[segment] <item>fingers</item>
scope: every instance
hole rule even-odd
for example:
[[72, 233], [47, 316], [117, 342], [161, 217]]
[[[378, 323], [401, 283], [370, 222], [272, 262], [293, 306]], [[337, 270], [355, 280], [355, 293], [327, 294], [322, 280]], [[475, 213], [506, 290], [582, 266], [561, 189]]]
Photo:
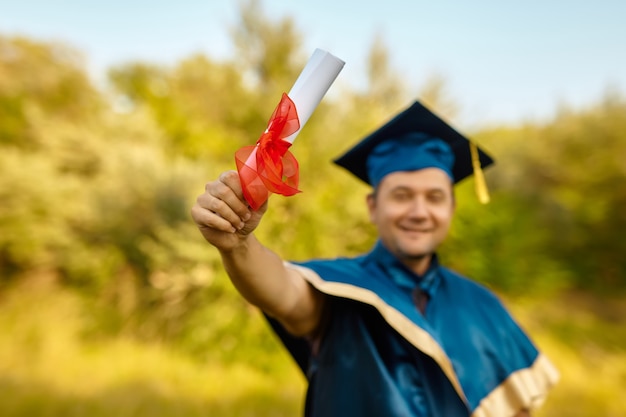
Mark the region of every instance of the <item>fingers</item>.
[[198, 197], [196, 204], [192, 210], [192, 215], [197, 224], [202, 227], [207, 227], [219, 230], [232, 232], [242, 229], [246, 221], [250, 218], [251, 214], [247, 204], [243, 199], [238, 175], [235, 171], [230, 171], [222, 174], [218, 180], [208, 183], [205, 188], [205, 192]]
[[200, 202], [197, 202], [191, 210], [192, 217], [201, 231], [216, 230], [216, 231], [233, 233], [237, 231], [237, 230], [233, 224], [215, 213], [203, 207]]
[[227, 171], [220, 175], [218, 182], [213, 183], [212, 194], [226, 203], [231, 210], [238, 215], [241, 220], [245, 222], [250, 218], [251, 214], [248, 204], [244, 199], [241, 185], [237, 171]]
[[241, 200], [243, 200], [243, 196], [241, 184], [239, 178], [239, 174], [235, 171], [232, 170], [223, 172], [219, 177], [218, 181], [226, 185], [239, 196]]

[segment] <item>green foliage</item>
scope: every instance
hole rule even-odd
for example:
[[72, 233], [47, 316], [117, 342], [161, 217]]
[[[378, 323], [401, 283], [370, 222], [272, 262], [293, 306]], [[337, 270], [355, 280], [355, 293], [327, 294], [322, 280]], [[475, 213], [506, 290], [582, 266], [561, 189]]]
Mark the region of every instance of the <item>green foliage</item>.
[[[232, 149], [247, 144], [246, 140], [252, 131], [250, 124], [263, 125], [263, 120], [254, 108], [254, 101], [248, 100], [243, 90], [241, 74], [236, 71], [234, 65], [216, 63], [203, 56], [194, 56], [183, 61], [174, 69], [159, 68], [141, 63], [130, 64], [111, 69], [110, 79], [119, 100], [131, 104], [131, 108], [148, 109], [165, 135], [165, 145], [172, 153], [198, 159], [223, 161], [232, 158]], [[206, 146], [211, 142], [215, 146]]]
[[[554, 121], [544, 125], [528, 124], [519, 128], [500, 129], [480, 133], [479, 138], [497, 157], [498, 163], [486, 176], [494, 189], [494, 202], [499, 211], [498, 215], [508, 221], [498, 225], [505, 232], [509, 227], [509, 223], [518, 224], [522, 227], [508, 237], [502, 236], [499, 246], [514, 244], [520, 251], [515, 255], [526, 260], [532, 270], [527, 279], [557, 282], [557, 286], [566, 285], [603, 292], [625, 291], [626, 261], [622, 255], [626, 250], [622, 232], [626, 224], [626, 216], [623, 209], [626, 198], [624, 187], [620, 186], [626, 177], [626, 168], [623, 157], [626, 153], [626, 102], [615, 94], [609, 94], [597, 104], [578, 112], [562, 109]], [[485, 217], [472, 211], [473, 216]]]
[[[300, 50], [301, 37], [290, 18], [275, 22], [264, 16], [256, 0], [241, 5], [241, 20], [232, 32], [238, 59], [222, 62], [197, 54], [168, 67], [136, 62], [110, 69], [110, 91], [99, 91], [86, 76], [80, 55], [68, 46], [0, 36], [0, 301], [6, 289], [41, 276], [82, 297], [80, 334], [89, 343], [106, 343], [118, 337], [161, 344], [203, 362], [230, 364], [253, 358], [257, 371], [274, 368], [281, 352], [259, 313], [242, 300], [227, 278], [216, 251], [207, 246], [190, 219], [189, 210], [206, 182], [234, 165], [234, 151], [257, 140], [282, 92], [289, 89], [306, 60]], [[486, 173], [493, 203], [479, 206], [473, 193], [471, 179], [457, 187], [458, 209], [452, 232], [441, 253], [444, 263], [506, 295], [553, 295], [571, 288], [619, 293], [626, 290], [626, 242], [620, 234], [626, 227], [626, 189], [621, 186], [626, 176], [626, 102], [618, 95], [611, 95], [582, 111], [563, 110], [553, 121], [482, 130], [471, 136], [495, 156], [498, 164]], [[301, 194], [291, 198], [271, 197], [269, 211], [258, 231], [258, 237], [287, 259], [357, 255], [369, 249], [377, 236], [368, 221], [364, 200], [369, 189], [329, 162], [411, 100], [400, 76], [391, 68], [384, 44], [376, 39], [366, 66], [370, 82], [361, 92], [344, 88], [338, 96], [329, 95], [320, 105], [292, 148], [301, 165]], [[453, 118], [457, 106], [444, 93], [444, 81], [435, 76], [419, 96], [440, 113]], [[153, 399], [153, 388], [128, 384]], [[570, 328], [554, 326], [568, 340]]]
[[237, 56], [242, 57], [238, 60], [242, 72], [249, 77], [253, 87], [268, 98], [270, 103], [274, 104], [274, 97], [279, 97], [283, 90], [292, 84], [299, 72], [303, 57], [299, 51], [302, 36], [297, 30], [292, 19], [287, 18], [276, 21], [269, 19], [264, 13], [259, 0], [248, 0], [240, 2], [240, 21], [232, 30], [233, 39], [237, 52]]
[[41, 145], [41, 138], [31, 132], [34, 127], [31, 118], [39, 114], [45, 114], [48, 119], [71, 120], [86, 120], [101, 108], [102, 102], [96, 89], [92, 87], [84, 71], [80, 54], [68, 46], [59, 44], [43, 44], [20, 38], [0, 38], [0, 145], [12, 145], [31, 149]]
[[[119, 313], [116, 328], [142, 328], [141, 334], [199, 340], [184, 320], [192, 320], [209, 300], [227, 301], [236, 297], [222, 271], [216, 254], [204, 247], [187, 214], [203, 180], [233, 167], [233, 150], [252, 142], [264, 127], [275, 97], [263, 97], [258, 86], [264, 78], [280, 80], [281, 86], [263, 88], [277, 95], [290, 84], [301, 61], [296, 42], [287, 46], [277, 32], [268, 31], [268, 22], [253, 7], [244, 8], [236, 42], [247, 63], [217, 62], [203, 56], [192, 56], [170, 69], [136, 62], [110, 70], [111, 84], [117, 97], [107, 106], [106, 97], [91, 86], [82, 69], [78, 55], [66, 47], [16, 39], [2, 39], [1, 100], [7, 110], [0, 126], [4, 131], [0, 182], [4, 204], [0, 210], [0, 266], [6, 279], [31, 270], [53, 271], [59, 280], [96, 296]], [[579, 113], [564, 111], [553, 123], [479, 132], [475, 137], [497, 156], [498, 165], [486, 174], [495, 198], [490, 206], [477, 206], [468, 185], [460, 186], [458, 215], [452, 235], [442, 254], [455, 268], [503, 291], [554, 291], [568, 286], [624, 288], [623, 240], [618, 234], [625, 222], [621, 204], [626, 197], [616, 185], [625, 174], [622, 161], [624, 104], [619, 97], [608, 97], [595, 108]], [[402, 84], [395, 84], [382, 42], [376, 41], [370, 59], [371, 86], [366, 93], [345, 91], [339, 101], [324, 100], [293, 149], [301, 163], [303, 193], [292, 199], [272, 198], [270, 211], [258, 235], [288, 259], [356, 254], [368, 250], [376, 236], [368, 223], [363, 202], [367, 188], [327, 163], [403, 104]], [[447, 114], [453, 106], [444, 98], [442, 80], [436, 78], [423, 92], [431, 105]], [[248, 39], [263, 43], [265, 54], [257, 54]], [[256, 72], [255, 83], [244, 82], [249, 71]], [[130, 106], [119, 108], [119, 97], [125, 97]], [[276, 27], [294, 31], [288, 20]], [[285, 59], [274, 59], [282, 47]], [[592, 136], [594, 152], [587, 150]], [[155, 326], [142, 324], [150, 317]]]

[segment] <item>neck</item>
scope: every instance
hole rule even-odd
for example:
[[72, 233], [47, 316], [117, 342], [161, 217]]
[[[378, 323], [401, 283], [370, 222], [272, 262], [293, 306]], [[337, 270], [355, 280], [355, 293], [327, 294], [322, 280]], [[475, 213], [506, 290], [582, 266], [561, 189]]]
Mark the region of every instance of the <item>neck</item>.
[[431, 254], [417, 257], [405, 257], [399, 258], [400, 262], [403, 263], [406, 267], [419, 276], [423, 276], [426, 272], [430, 266], [432, 259], [433, 255]]
[[421, 277], [427, 272], [433, 262], [435, 262], [436, 255], [433, 253], [426, 254], [421, 256], [409, 255], [403, 253], [391, 252], [379, 239], [372, 253], [376, 254], [377, 259], [381, 259], [388, 263], [394, 262], [402, 264], [404, 268]]

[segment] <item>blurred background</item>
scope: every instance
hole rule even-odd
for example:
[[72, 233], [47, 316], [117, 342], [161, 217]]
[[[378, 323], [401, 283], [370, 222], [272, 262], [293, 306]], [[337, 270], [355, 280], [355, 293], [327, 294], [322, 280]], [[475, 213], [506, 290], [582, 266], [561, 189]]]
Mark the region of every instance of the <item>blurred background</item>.
[[626, 238], [626, 53], [625, 4], [616, 1], [501, 4], [494, 1], [429, 3], [389, 1], [373, 6], [354, 1], [293, 4], [276, 0], [87, 3], [75, 0], [0, 2], [0, 416], [293, 416], [301, 413], [306, 382], [257, 312], [239, 297], [221, 268], [218, 253], [204, 242], [188, 214], [205, 183], [234, 165], [234, 151], [257, 140], [283, 91], [288, 91], [316, 46], [345, 59], [346, 67], [291, 148], [301, 164], [301, 194], [290, 198], [271, 197], [270, 210], [258, 232], [259, 237], [288, 260], [353, 255], [369, 250], [376, 236], [367, 220], [364, 199], [368, 189], [329, 161], [417, 98], [493, 154], [498, 164], [485, 172], [493, 202], [479, 205], [470, 178], [458, 186], [459, 205], [451, 236], [442, 249], [443, 262], [497, 291], [524, 327], [559, 368], [562, 378], [538, 416], [626, 416]]

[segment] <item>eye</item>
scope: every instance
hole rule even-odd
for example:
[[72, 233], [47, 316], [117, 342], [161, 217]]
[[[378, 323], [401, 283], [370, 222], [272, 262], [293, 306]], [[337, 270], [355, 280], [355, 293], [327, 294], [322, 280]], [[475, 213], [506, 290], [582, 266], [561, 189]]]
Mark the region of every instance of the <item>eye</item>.
[[390, 196], [393, 201], [402, 202], [408, 201], [412, 199], [412, 194], [409, 192], [405, 190], [396, 190], [392, 192]]
[[430, 202], [437, 203], [442, 203], [446, 201], [447, 200], [447, 196], [444, 192], [440, 191], [435, 191], [428, 194], [427, 197]]

